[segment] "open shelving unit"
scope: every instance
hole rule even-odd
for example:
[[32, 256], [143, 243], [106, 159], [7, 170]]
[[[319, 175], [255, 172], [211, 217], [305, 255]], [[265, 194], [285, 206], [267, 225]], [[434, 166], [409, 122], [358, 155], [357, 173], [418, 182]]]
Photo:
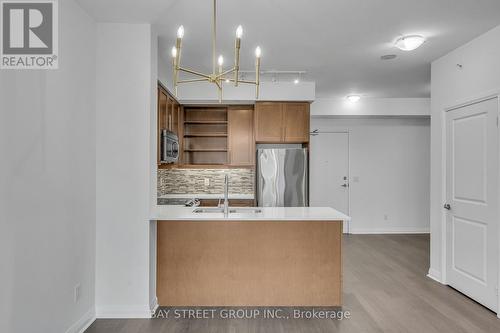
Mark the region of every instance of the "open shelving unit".
[[228, 163], [228, 117], [227, 108], [223, 107], [184, 107], [184, 131], [183, 160], [184, 164], [197, 165], [224, 165]]

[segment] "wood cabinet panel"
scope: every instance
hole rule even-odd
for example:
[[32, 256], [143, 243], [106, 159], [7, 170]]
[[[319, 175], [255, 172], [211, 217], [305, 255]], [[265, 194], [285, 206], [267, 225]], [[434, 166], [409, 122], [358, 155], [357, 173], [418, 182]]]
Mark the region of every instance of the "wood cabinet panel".
[[264, 143], [305, 143], [309, 142], [310, 119], [309, 103], [305, 102], [265, 102], [256, 104], [255, 115], [255, 125], [256, 141]]
[[228, 137], [229, 159], [230, 165], [237, 166], [246, 166], [254, 164], [255, 146], [253, 126], [254, 118], [253, 109], [246, 107], [248, 108], [229, 108], [228, 113]]
[[158, 95], [157, 116], [157, 162], [159, 166], [168, 168], [177, 163], [171, 163], [167, 164], [161, 162], [161, 134], [162, 130], [166, 130], [171, 131], [179, 135], [181, 119], [181, 105], [159, 84], [157, 90]]
[[260, 103], [256, 103], [255, 110], [255, 136], [257, 142], [266, 142], [270, 143], [281, 142], [283, 141], [283, 107], [282, 103], [268, 102], [264, 102]]
[[157, 228], [157, 293], [160, 306], [322, 306], [326, 307], [342, 305], [342, 223], [329, 221], [230, 221], [159, 221]]
[[310, 120], [309, 103], [283, 103], [283, 116], [284, 138], [284, 142], [291, 143], [300, 143], [309, 142]]

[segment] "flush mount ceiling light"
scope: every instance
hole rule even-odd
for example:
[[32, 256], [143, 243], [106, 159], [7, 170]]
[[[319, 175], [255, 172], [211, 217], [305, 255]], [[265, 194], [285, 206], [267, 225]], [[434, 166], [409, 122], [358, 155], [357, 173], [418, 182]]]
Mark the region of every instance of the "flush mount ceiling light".
[[[212, 73], [206, 74], [180, 66], [181, 52], [181, 43], [184, 36], [184, 28], [182, 25], [178, 28], [177, 35], [176, 44], [172, 49], [173, 82], [176, 98], [177, 96], [177, 88], [179, 84], [186, 83], [206, 81], [215, 84], [218, 90], [219, 99], [219, 103], [222, 103], [223, 82], [233, 82], [236, 88], [239, 83], [252, 84], [256, 86], [255, 95], [258, 100], [259, 92], [260, 66], [261, 50], [259, 46], [255, 50], [255, 81], [251, 81], [240, 79], [239, 74], [240, 69], [239, 65], [241, 40], [243, 32], [241, 25], [237, 27], [235, 35], [235, 56], [233, 68], [223, 70], [224, 59], [222, 55], [216, 57], [217, 40], [216, 29], [216, 0], [213, 0], [212, 40]], [[179, 72], [183, 72], [197, 77], [179, 80]]]
[[406, 51], [411, 51], [416, 49], [422, 45], [425, 41], [424, 37], [420, 35], [406, 35], [408, 36], [403, 36], [397, 39], [396, 43], [395, 41], [395, 46], [401, 50]]
[[347, 96], [346, 97], [346, 98], [349, 102], [354, 103], [358, 102], [361, 98], [361, 96], [359, 95], [349, 95]]

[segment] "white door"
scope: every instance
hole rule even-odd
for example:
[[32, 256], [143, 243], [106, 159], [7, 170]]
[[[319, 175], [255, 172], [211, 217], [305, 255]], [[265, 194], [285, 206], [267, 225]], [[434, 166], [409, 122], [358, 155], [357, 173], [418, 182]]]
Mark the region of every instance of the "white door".
[[498, 223], [497, 219], [498, 157], [498, 130], [497, 125], [498, 99], [494, 98], [446, 112], [446, 191], [447, 201], [445, 205], [446, 216], [446, 283], [496, 312], [498, 303], [496, 292], [498, 268]]
[[[349, 164], [348, 133], [342, 133], [316, 133], [311, 136], [310, 143], [310, 206], [315, 207], [331, 207], [349, 216]], [[349, 224], [345, 221], [343, 229], [345, 233], [349, 233]]]

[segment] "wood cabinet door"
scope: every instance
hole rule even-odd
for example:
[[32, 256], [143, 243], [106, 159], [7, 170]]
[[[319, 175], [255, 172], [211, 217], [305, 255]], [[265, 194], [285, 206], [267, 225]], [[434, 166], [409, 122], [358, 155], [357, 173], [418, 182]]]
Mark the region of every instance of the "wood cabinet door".
[[228, 109], [228, 147], [229, 161], [230, 165], [246, 166], [250, 165], [254, 165], [255, 146], [253, 126], [254, 120], [254, 110], [247, 107], [240, 108], [236, 107]]
[[310, 118], [309, 103], [283, 103], [283, 116], [284, 138], [284, 142], [295, 143], [300, 143], [309, 142], [310, 122]]
[[171, 131], [177, 134], [179, 133], [179, 122], [180, 110], [180, 106], [174, 99], [173, 104], [171, 119]]
[[283, 122], [283, 107], [282, 103], [272, 102], [263, 102], [259, 103], [256, 103], [255, 110], [255, 124], [256, 142], [282, 142], [284, 137]]
[[157, 163], [160, 164], [161, 162], [161, 130], [167, 129], [166, 119], [168, 99], [166, 94], [164, 93], [162, 89], [158, 88], [158, 103], [157, 108], [158, 106], [157, 115]]
[[168, 96], [167, 113], [166, 119], [167, 129], [170, 131], [174, 130], [173, 129], [173, 123], [174, 105], [175, 101], [174, 100], [171, 96]]

